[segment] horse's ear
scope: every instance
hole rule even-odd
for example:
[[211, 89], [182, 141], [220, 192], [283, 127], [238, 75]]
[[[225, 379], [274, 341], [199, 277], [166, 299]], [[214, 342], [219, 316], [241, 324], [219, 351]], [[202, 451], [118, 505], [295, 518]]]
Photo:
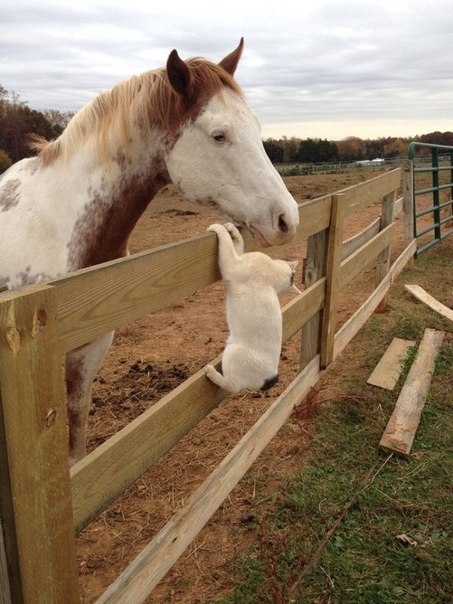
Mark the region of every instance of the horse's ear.
[[235, 72], [241, 56], [244, 44], [244, 38], [242, 37], [238, 46], [233, 52], [226, 56], [223, 60], [218, 63], [224, 69], [231, 75], [233, 76]]
[[171, 52], [168, 58], [166, 68], [167, 74], [171, 85], [176, 92], [181, 96], [186, 98], [190, 97], [191, 85], [191, 78], [190, 71], [186, 64], [179, 56], [175, 48]]

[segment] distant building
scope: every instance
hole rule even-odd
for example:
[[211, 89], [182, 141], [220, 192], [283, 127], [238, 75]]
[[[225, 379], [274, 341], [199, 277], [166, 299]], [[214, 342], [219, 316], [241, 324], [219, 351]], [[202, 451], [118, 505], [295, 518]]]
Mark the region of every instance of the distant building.
[[371, 165], [384, 165], [385, 163], [385, 159], [380, 158], [376, 158], [372, 160], [364, 160], [356, 161], [355, 164], [358, 165], [370, 166]]

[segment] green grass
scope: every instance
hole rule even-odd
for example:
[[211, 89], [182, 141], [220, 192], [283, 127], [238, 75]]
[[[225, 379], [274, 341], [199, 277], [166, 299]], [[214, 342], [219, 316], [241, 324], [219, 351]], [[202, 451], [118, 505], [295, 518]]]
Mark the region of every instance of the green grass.
[[[219, 602], [223, 604], [274, 603], [428, 604], [451, 603], [453, 598], [453, 329], [451, 324], [404, 292], [403, 283], [418, 283], [440, 299], [448, 299], [453, 283], [453, 241], [435, 247], [419, 258], [414, 269], [405, 273], [393, 287], [388, 298], [387, 312], [372, 318], [327, 374], [326, 381], [336, 394], [318, 405], [312, 432], [310, 463], [299, 474], [289, 477], [276, 493], [272, 502], [256, 506], [258, 537], [255, 547], [239, 560], [231, 571], [235, 577], [236, 587]], [[393, 393], [366, 385], [366, 380], [393, 337], [410, 338], [419, 342], [426, 327], [445, 330], [446, 334], [410, 457], [406, 459], [380, 451], [378, 444], [417, 349], [410, 349], [403, 366], [403, 375]], [[321, 390], [317, 399], [324, 398]]]

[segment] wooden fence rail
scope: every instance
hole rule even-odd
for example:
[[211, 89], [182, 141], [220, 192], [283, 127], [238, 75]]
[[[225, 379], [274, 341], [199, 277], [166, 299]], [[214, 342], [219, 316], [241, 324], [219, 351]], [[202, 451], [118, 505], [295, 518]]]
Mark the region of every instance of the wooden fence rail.
[[[66, 452], [66, 431], [61, 360], [64, 353], [145, 314], [160, 310], [218, 280], [217, 242], [213, 233], [194, 238], [74, 273], [51, 283], [0, 294], [0, 449], [1, 511], [11, 598], [3, 601], [46, 604], [79, 601], [75, 558], [74, 529], [80, 531], [226, 397], [200, 370], [68, 471]], [[395, 230], [394, 215], [402, 209], [401, 199], [395, 200], [402, 173], [397, 169], [360, 184], [300, 205], [300, 226], [294, 242], [308, 242], [305, 269], [305, 291], [283, 308], [284, 340], [302, 330], [301, 373], [188, 502], [98, 601], [103, 602], [142, 601], [206, 522], [310, 388], [319, 378], [323, 369], [338, 356], [383, 299], [392, 282], [416, 251], [412, 240], [396, 261], [390, 266], [390, 249]], [[372, 263], [376, 263], [377, 288], [340, 330], [336, 331], [337, 293]], [[349, 216], [377, 202], [382, 215], [349, 240], [343, 241], [343, 225]], [[246, 250], [255, 249], [251, 240], [246, 236]], [[269, 253], [280, 255], [282, 250], [270, 248]]]

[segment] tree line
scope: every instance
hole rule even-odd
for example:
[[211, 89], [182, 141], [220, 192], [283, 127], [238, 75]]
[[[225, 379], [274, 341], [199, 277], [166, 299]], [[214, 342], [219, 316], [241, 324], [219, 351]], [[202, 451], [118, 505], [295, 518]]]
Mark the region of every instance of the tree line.
[[[376, 139], [363, 139], [356, 137], [350, 137], [337, 141], [315, 138], [302, 139], [294, 137], [277, 139], [269, 138], [263, 141], [266, 152], [273, 163], [329, 163], [358, 161], [382, 158], [406, 157], [408, 145], [413, 140], [435, 144], [453, 146], [453, 132], [434, 132], [410, 138], [394, 137], [384, 137]], [[74, 114], [73, 112], [62, 112], [52, 109], [41, 112], [33, 109], [14, 92], [9, 92], [0, 83], [0, 173], [6, 170], [12, 163], [33, 154], [30, 144], [33, 135], [38, 135], [50, 140], [56, 138], [64, 129]]]
[[73, 115], [73, 111], [64, 113], [57, 110], [47, 110], [43, 112], [35, 110], [29, 107], [27, 102], [22, 100], [14, 91], [10, 92], [0, 84], [0, 173], [4, 171], [13, 163], [33, 154], [30, 145], [33, 135], [38, 135], [50, 140], [55, 138], [62, 132]]
[[264, 146], [269, 157], [273, 163], [329, 163], [371, 160], [378, 158], [387, 159], [407, 156], [408, 145], [413, 141], [442, 145], [453, 146], [453, 132], [436, 132], [410, 137], [383, 137], [376, 139], [363, 139], [356, 137], [348, 137], [342, 140], [336, 141], [314, 138], [301, 139], [296, 137], [277, 139], [269, 138], [263, 141]]

